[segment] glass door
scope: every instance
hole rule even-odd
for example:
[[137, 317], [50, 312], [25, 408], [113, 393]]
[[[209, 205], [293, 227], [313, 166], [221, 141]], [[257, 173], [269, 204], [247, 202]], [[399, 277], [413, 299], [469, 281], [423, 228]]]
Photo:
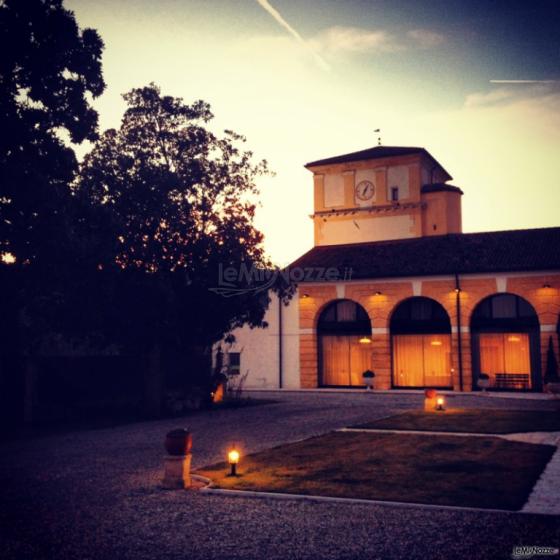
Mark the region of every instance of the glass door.
[[332, 386], [363, 386], [362, 373], [366, 370], [371, 368], [371, 355], [370, 344], [359, 343], [359, 336], [346, 336], [324, 335], [321, 338], [322, 356], [322, 384]]
[[531, 389], [531, 374], [529, 337], [527, 333], [480, 333], [480, 372], [490, 375], [491, 387], [506, 389]]
[[445, 334], [439, 335], [422, 335], [396, 335], [392, 336], [393, 350], [393, 381], [395, 386], [402, 387], [447, 387], [452, 385], [450, 361], [450, 335]]

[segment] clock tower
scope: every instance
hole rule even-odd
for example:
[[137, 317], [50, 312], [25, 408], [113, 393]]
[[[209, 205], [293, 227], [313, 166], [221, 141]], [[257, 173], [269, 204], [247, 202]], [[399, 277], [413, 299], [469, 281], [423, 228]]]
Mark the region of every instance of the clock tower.
[[424, 148], [377, 146], [366, 150], [310, 162], [305, 167], [313, 173], [314, 183], [314, 227], [315, 245], [334, 245], [397, 239], [462, 232], [461, 217], [461, 189], [446, 183], [453, 178]]

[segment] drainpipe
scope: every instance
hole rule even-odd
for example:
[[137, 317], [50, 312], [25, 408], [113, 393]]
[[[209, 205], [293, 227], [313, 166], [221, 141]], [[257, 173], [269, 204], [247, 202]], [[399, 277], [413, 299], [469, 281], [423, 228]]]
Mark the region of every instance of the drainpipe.
[[461, 312], [460, 295], [461, 291], [458, 273], [455, 273], [455, 280], [456, 302], [457, 326], [458, 349], [459, 371], [459, 379], [460, 391], [463, 392], [463, 370], [462, 347], [461, 318]]
[[278, 337], [278, 384], [280, 389], [284, 388], [283, 387], [283, 353], [282, 349], [283, 335], [283, 315], [282, 310], [283, 306], [282, 302], [282, 298], [278, 294], [278, 330], [279, 328]]

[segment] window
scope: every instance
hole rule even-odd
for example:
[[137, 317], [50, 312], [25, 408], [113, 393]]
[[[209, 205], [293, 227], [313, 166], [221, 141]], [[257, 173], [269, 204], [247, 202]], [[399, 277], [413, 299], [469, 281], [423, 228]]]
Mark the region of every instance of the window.
[[505, 294], [503, 295], [494, 296], [491, 300], [491, 313], [493, 318], [515, 318], [517, 315], [517, 298], [513, 295]]
[[238, 375], [240, 372], [240, 352], [229, 352], [228, 355], [228, 373], [231, 375]]
[[399, 200], [399, 188], [397, 187], [391, 187], [391, 201], [396, 202]]
[[426, 321], [432, 319], [433, 311], [433, 302], [426, 298], [421, 298], [417, 299], [411, 300], [410, 305], [410, 319], [413, 321]]
[[393, 361], [393, 384], [398, 387], [447, 387], [452, 386], [451, 363], [451, 326], [449, 317], [446, 310], [437, 302], [425, 297], [413, 297], [400, 303], [391, 317], [390, 326]]
[[499, 326], [506, 329], [520, 328], [521, 326], [528, 327], [538, 326], [538, 321], [534, 310], [530, 304], [521, 297], [511, 294], [498, 294], [485, 299], [476, 308], [474, 312], [471, 327], [475, 328], [486, 327], [494, 327]]
[[319, 319], [318, 326], [318, 331], [324, 334], [341, 334], [342, 330], [349, 334], [371, 334], [371, 323], [368, 314], [361, 306], [350, 300], [338, 300], [333, 302], [324, 310]]
[[367, 313], [362, 306], [350, 300], [335, 300], [328, 305], [321, 314], [317, 326], [317, 331], [319, 335], [318, 354], [321, 374], [320, 383], [327, 386], [363, 386], [362, 372], [371, 368], [371, 322]]
[[413, 297], [399, 304], [392, 316], [390, 324], [391, 334], [420, 334], [451, 333], [451, 328], [449, 317], [444, 308], [437, 302], [428, 298], [422, 297]]

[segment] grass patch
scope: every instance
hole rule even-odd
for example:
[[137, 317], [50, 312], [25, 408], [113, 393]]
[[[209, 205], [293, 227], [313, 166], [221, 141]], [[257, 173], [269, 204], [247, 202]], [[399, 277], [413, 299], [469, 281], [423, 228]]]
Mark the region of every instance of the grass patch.
[[556, 411], [475, 409], [452, 408], [443, 412], [418, 410], [408, 412], [362, 424], [352, 427], [361, 428], [429, 431], [499, 434], [542, 431], [560, 431], [560, 412]]
[[210, 478], [219, 488], [276, 492], [418, 503], [518, 510], [525, 503], [534, 484], [555, 450], [554, 446], [526, 444], [489, 437], [465, 437], [343, 432], [334, 432], [326, 435], [278, 447], [241, 458], [238, 470], [240, 477], [227, 477], [228, 465], [222, 463], [201, 469], [197, 473]]

